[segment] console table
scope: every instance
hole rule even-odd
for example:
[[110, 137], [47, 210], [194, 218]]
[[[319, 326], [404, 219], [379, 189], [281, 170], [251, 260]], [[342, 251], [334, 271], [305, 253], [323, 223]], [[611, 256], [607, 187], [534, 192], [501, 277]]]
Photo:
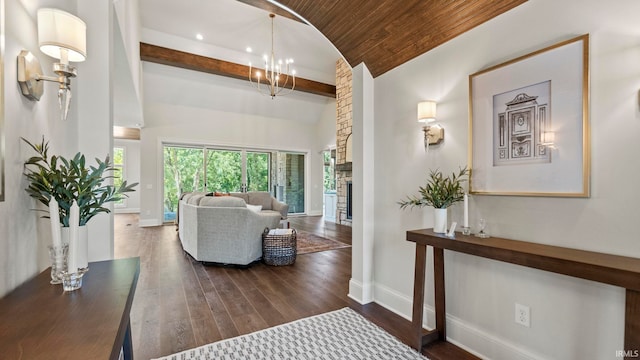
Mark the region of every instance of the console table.
[[[420, 229], [406, 232], [406, 241], [416, 242], [416, 252], [412, 319], [413, 347], [419, 350], [424, 346], [436, 342], [446, 342], [445, 278], [444, 271], [444, 250], [453, 251], [566, 275], [621, 287], [626, 289], [624, 350], [640, 350], [640, 259], [520, 241], [492, 237], [484, 239], [473, 236], [465, 236], [457, 232], [454, 239], [441, 234], [436, 234], [430, 229]], [[428, 331], [422, 329], [426, 257], [427, 246], [433, 246], [435, 310], [436, 326], [434, 330]]]
[[139, 274], [140, 262], [138, 257], [89, 263], [89, 271], [84, 275], [82, 287], [75, 291], [64, 293], [61, 285], [50, 285], [50, 269], [45, 270], [34, 278], [19, 286], [0, 300], [0, 357], [10, 359], [118, 359], [122, 348], [126, 359], [133, 359], [129, 315]]

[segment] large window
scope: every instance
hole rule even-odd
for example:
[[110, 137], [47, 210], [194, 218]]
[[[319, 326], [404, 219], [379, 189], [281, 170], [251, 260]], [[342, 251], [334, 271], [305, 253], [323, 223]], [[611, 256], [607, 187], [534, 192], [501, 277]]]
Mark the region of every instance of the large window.
[[305, 205], [305, 154], [295, 153], [277, 152], [276, 166], [277, 170], [276, 176], [276, 184], [274, 187], [274, 192], [277, 199], [289, 204], [289, 214], [302, 214], [306, 212]]
[[271, 153], [246, 150], [219, 149], [204, 147], [192, 147], [164, 145], [164, 221], [171, 221], [175, 219], [180, 194], [184, 192], [200, 191], [213, 192], [224, 192], [269, 191], [270, 183], [270, 171]]
[[269, 191], [270, 159], [270, 153], [250, 152], [246, 152], [246, 182], [248, 191]]
[[242, 178], [242, 151], [214, 150], [207, 150], [207, 163], [206, 161], [207, 178], [206, 187], [207, 191], [232, 192], [241, 192], [243, 181]]
[[172, 146], [164, 146], [164, 221], [171, 221], [175, 219], [180, 194], [184, 192], [198, 191], [203, 189], [204, 183], [204, 149]]
[[305, 191], [304, 193], [305, 183], [304, 171], [305, 165], [305, 156], [302, 154], [287, 154], [287, 169], [286, 167], [287, 184], [285, 188], [285, 196], [287, 204], [289, 204], [289, 213], [305, 213]]

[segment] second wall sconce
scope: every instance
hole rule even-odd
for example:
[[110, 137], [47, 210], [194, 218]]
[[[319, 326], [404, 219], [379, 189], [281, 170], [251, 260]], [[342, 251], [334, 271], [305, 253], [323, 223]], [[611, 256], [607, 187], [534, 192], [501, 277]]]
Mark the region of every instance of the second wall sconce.
[[66, 120], [68, 113], [71, 99], [70, 78], [77, 76], [77, 69], [68, 62], [80, 62], [86, 60], [86, 24], [79, 18], [61, 10], [49, 8], [42, 8], [37, 11], [38, 39], [40, 50], [48, 56], [59, 59], [59, 63], [53, 63], [53, 70], [57, 76], [49, 76], [43, 75], [42, 68], [37, 58], [31, 53], [25, 50], [21, 50], [17, 60], [18, 80], [23, 95], [31, 100], [39, 101], [44, 90], [42, 81], [50, 81], [59, 83], [58, 98], [61, 114], [61, 119]]
[[428, 150], [428, 146], [440, 144], [444, 139], [444, 130], [439, 124], [435, 124], [437, 103], [434, 101], [429, 100], [427, 101], [423, 101], [418, 104], [418, 122], [426, 124], [422, 129], [424, 133], [424, 142], [425, 150]]

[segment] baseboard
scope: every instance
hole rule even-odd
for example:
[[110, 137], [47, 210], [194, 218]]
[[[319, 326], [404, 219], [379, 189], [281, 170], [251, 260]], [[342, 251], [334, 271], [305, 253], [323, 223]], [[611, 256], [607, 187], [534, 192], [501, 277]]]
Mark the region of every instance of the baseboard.
[[349, 297], [361, 304], [366, 304], [374, 301], [373, 292], [373, 288], [372, 284], [364, 284], [358, 281], [351, 278], [349, 282], [349, 292], [348, 297]]
[[115, 208], [114, 211], [115, 214], [125, 214], [140, 213], [140, 209], [138, 208]]
[[322, 210], [318, 210], [316, 211], [311, 211], [306, 214], [309, 216], [322, 216], [323, 214]]
[[147, 227], [158, 226], [163, 225], [163, 222], [157, 219], [140, 219], [139, 222], [139, 226], [142, 227]]
[[[544, 359], [521, 348], [516, 345], [482, 331], [454, 316], [447, 314], [447, 341], [483, 359], [538, 360]], [[412, 306], [412, 298], [380, 284], [374, 285], [374, 301], [387, 309], [408, 320], [411, 320]], [[423, 321], [423, 327], [430, 329], [435, 328], [435, 313], [433, 307], [429, 305], [424, 305], [425, 321]]]

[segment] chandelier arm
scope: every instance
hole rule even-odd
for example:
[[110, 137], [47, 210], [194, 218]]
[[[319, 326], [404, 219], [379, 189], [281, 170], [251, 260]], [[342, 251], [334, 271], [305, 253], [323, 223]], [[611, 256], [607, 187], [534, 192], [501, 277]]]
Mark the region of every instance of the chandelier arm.
[[[290, 65], [293, 61], [292, 59], [288, 59], [283, 63], [282, 59], [276, 62], [275, 53], [275, 37], [274, 22], [275, 14], [269, 14], [271, 21], [271, 50], [270, 57], [264, 55], [264, 60], [265, 66], [264, 71], [265, 89], [272, 99], [277, 95], [283, 95], [288, 94], [294, 90], [295, 86], [295, 71], [293, 71], [293, 75], [290, 75]], [[251, 73], [252, 69], [250, 62], [249, 67], [249, 82], [257, 89], [260, 94], [264, 94], [261, 82], [262, 78], [259, 76], [254, 80]], [[291, 88], [287, 88], [287, 84], [289, 83], [289, 77], [292, 77], [292, 84]], [[283, 91], [286, 87], [288, 91]], [[284, 76], [284, 80], [280, 78]]]

